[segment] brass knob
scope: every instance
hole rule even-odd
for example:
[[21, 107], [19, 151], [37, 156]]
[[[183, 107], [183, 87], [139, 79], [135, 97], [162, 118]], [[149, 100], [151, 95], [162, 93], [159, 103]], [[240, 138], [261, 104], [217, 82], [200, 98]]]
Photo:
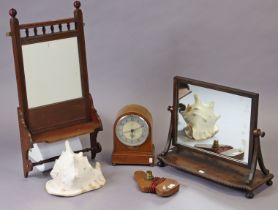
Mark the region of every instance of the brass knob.
[[145, 179], [148, 180], [152, 180], [154, 178], [152, 172], [153, 171], [146, 171], [146, 175]]
[[12, 33], [10, 32], [6, 32], [6, 36], [8, 37], [12, 36]]

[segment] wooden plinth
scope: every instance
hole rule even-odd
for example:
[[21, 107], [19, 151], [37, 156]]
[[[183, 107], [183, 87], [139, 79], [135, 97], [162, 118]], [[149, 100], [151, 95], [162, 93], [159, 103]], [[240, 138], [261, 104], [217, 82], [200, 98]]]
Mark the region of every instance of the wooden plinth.
[[194, 154], [190, 152], [186, 151], [180, 151], [174, 150], [169, 152], [165, 155], [159, 155], [158, 157], [160, 166], [166, 164], [177, 168], [190, 173], [224, 185], [230, 187], [246, 191], [246, 197], [251, 198], [254, 196], [253, 191], [259, 187], [264, 184], [270, 185], [272, 184], [273, 174], [269, 174], [265, 175], [261, 171], [257, 169], [253, 181], [250, 183], [248, 183], [248, 178], [251, 170], [240, 165], [234, 165], [228, 164], [223, 161], [213, 159], [208, 157], [201, 154]]
[[113, 152], [112, 155], [112, 165], [126, 165], [130, 164], [139, 165], [149, 165], [153, 166], [154, 164], [155, 157], [154, 154], [154, 146], [152, 152], [136, 152], [138, 153], [132, 152]]

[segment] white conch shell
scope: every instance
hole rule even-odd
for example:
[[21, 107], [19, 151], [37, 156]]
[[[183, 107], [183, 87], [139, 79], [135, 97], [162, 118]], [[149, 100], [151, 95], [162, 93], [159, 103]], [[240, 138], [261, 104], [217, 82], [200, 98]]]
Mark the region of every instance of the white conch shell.
[[83, 156], [83, 153], [81, 152], [77, 154], [73, 152], [70, 146], [68, 140], [65, 143], [66, 150], [62, 152], [61, 156], [55, 162], [53, 169], [50, 174], [53, 179], [48, 181], [46, 184], [46, 191], [50, 194], [61, 196], [74, 196], [86, 192], [97, 189], [103, 186], [106, 181], [102, 173], [100, 163], [96, 161], [96, 164], [94, 168], [91, 166], [86, 156]]
[[197, 94], [194, 94], [194, 102], [192, 105], [188, 105], [184, 111], [180, 111], [180, 112], [187, 124], [185, 131], [186, 136], [187, 136], [192, 139], [197, 140], [202, 140], [210, 138], [214, 136], [218, 131], [218, 127], [216, 126], [216, 122], [220, 117], [220, 115], [216, 115], [214, 112], [214, 104], [215, 103], [211, 102], [207, 104], [203, 104]]

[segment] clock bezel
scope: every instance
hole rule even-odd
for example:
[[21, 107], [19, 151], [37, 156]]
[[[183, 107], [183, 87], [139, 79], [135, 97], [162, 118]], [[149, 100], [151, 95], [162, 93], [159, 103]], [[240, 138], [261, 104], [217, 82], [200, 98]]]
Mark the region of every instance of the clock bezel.
[[[124, 145], [128, 147], [138, 147], [144, 144], [147, 140], [150, 134], [150, 127], [148, 122], [145, 118], [140, 115], [134, 113], [130, 113], [122, 116], [118, 119], [115, 128], [115, 134], [119, 141], [120, 142]], [[139, 144], [127, 144], [125, 140], [124, 142], [123, 139], [119, 136], [117, 131], [120, 124], [125, 118], [131, 117], [132, 116], [133, 116], [142, 120], [142, 121], [145, 125], [143, 126], [147, 128], [146, 129], [147, 132], [145, 136], [144, 140], [140, 141]]]

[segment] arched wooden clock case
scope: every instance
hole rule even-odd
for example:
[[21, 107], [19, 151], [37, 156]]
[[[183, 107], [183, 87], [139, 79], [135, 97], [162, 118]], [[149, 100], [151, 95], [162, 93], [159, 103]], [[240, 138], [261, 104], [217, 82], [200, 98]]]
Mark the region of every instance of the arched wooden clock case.
[[[113, 129], [113, 142], [114, 146], [112, 156], [112, 165], [120, 164], [153, 165], [154, 163], [154, 147], [152, 139], [152, 117], [149, 111], [145, 107], [135, 104], [131, 104], [122, 108], [117, 114]], [[149, 132], [147, 137], [144, 143], [138, 146], [129, 146], [122, 143], [119, 139], [116, 134], [116, 128], [117, 124], [121, 118], [125, 116], [129, 116], [130, 115], [136, 115], [142, 117], [147, 123], [149, 128]]]

